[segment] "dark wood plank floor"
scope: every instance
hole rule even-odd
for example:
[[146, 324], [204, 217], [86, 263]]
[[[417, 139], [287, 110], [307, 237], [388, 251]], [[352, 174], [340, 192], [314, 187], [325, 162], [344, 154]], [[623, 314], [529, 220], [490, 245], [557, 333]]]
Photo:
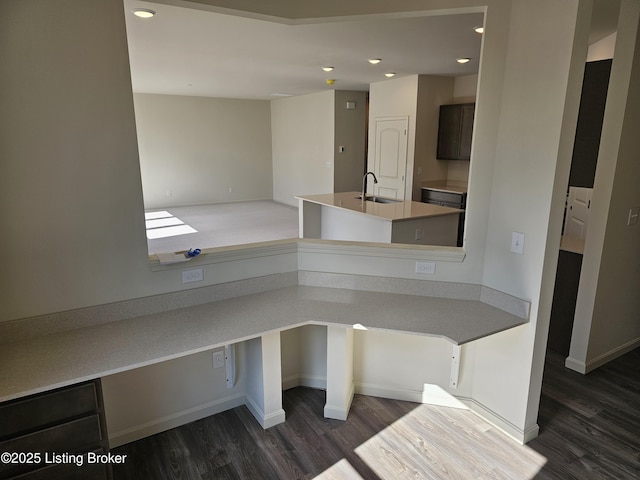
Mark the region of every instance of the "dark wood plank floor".
[[523, 447], [468, 410], [417, 404], [356, 395], [348, 420], [344, 422], [322, 418], [325, 392], [298, 387], [284, 392], [283, 405], [287, 415], [287, 422], [264, 431], [244, 406], [114, 449], [114, 453], [128, 454], [127, 463], [114, 468], [115, 480], [138, 479], [359, 479], [451, 478], [466, 479], [640, 479], [640, 353], [638, 349], [585, 376], [564, 369], [562, 358], [552, 353], [548, 354], [540, 413], [541, 436]]
[[640, 479], [640, 348], [635, 350], [585, 375], [564, 368], [564, 357], [549, 351], [546, 361], [540, 410], [539, 415], [540, 435], [527, 445], [547, 458], [548, 462], [536, 478], [541, 480], [550, 479]]

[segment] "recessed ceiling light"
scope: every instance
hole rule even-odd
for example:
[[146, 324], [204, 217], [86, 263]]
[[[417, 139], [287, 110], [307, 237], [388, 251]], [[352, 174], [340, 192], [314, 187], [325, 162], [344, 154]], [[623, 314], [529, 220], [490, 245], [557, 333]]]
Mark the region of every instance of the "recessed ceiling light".
[[390, 78], [394, 76], [395, 76], [395, 72], [389, 72], [384, 74], [386, 78], [387, 77]]
[[465, 64], [469, 62], [470, 60], [470, 58], [457, 58], [456, 61], [461, 64]]
[[133, 14], [141, 18], [149, 18], [153, 17], [156, 13], [154, 10], [142, 8], [134, 8], [136, 9], [132, 9]]
[[375, 65], [375, 64], [379, 64], [382, 60], [378, 58], [372, 58], [368, 59], [368, 62]]
[[480, 25], [475, 27], [474, 26], [474, 31], [477, 33], [481, 34], [484, 33], [484, 26]]
[[334, 67], [332, 66], [326, 66], [322, 67], [322, 70], [326, 72], [330, 72], [334, 70]]

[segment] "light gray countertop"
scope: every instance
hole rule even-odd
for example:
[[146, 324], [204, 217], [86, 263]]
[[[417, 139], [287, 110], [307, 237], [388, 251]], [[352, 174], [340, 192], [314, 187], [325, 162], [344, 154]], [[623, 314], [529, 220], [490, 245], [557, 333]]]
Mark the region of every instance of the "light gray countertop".
[[445, 215], [460, 214], [462, 210], [419, 202], [404, 200], [391, 203], [381, 203], [369, 201], [362, 202], [357, 196], [362, 195], [358, 192], [342, 192], [338, 193], [311, 195], [303, 195], [295, 197], [301, 200], [321, 205], [327, 207], [333, 207], [351, 211], [357, 213], [376, 217], [382, 220], [391, 221], [399, 221], [433, 217]]
[[367, 329], [400, 332], [446, 338], [454, 344], [462, 344], [529, 322], [524, 319], [479, 301], [307, 286], [294, 286], [104, 324], [33, 337], [0, 345], [0, 402], [103, 376], [211, 349], [306, 324], [353, 326], [359, 324]]

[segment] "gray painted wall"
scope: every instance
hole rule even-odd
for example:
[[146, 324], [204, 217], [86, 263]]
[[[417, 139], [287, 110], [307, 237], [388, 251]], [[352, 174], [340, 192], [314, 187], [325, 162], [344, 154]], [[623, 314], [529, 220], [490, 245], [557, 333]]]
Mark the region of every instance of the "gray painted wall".
[[144, 94], [136, 93], [134, 100], [141, 173], [145, 208], [207, 204], [239, 201], [272, 199], [272, 180], [270, 102], [264, 101]]
[[271, 110], [273, 170], [273, 200], [297, 207], [296, 195], [315, 194], [333, 192], [334, 109], [333, 90], [273, 100]]
[[[334, 117], [335, 121], [334, 142], [334, 185], [333, 192], [360, 191], [366, 164], [366, 140], [367, 118], [367, 92], [347, 91], [335, 90], [334, 95]], [[355, 109], [347, 110], [346, 105], [347, 101], [355, 103]], [[340, 146], [344, 147], [344, 151], [340, 152]]]

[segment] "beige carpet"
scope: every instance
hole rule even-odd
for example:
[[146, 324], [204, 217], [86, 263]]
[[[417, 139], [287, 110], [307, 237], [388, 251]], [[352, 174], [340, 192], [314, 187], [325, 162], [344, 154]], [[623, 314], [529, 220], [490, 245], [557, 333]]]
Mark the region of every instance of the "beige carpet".
[[[251, 201], [234, 203], [151, 209], [147, 211], [148, 245], [149, 254], [175, 252], [196, 248], [200, 249], [292, 238], [298, 237], [298, 208], [271, 201]], [[196, 232], [179, 234], [182, 231], [190, 231], [189, 227]], [[148, 238], [157, 236], [170, 235], [163, 238]]]

